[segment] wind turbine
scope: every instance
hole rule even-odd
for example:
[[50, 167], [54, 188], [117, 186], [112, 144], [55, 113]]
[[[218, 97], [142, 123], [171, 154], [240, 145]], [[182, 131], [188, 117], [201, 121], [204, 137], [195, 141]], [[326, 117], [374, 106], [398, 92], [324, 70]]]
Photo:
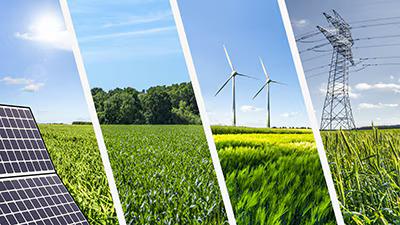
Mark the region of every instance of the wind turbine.
[[216, 93], [215, 96], [219, 94], [224, 87], [228, 84], [231, 79], [232, 81], [232, 97], [233, 103], [232, 101], [233, 120], [233, 126], [236, 126], [236, 111], [235, 92], [235, 80], [236, 76], [240, 76], [255, 79], [253, 77], [243, 74], [237, 72], [234, 67], [232, 63], [225, 45], [223, 45], [224, 50], [226, 57], [231, 69], [231, 72], [227, 80], [226, 81]]
[[267, 128], [270, 128], [270, 87], [271, 83], [282, 84], [284, 84], [274, 80], [271, 80], [269, 74], [268, 74], [264, 64], [261, 58], [259, 58], [263, 71], [266, 77], [266, 81], [265, 83], [254, 96], [253, 99], [255, 99], [261, 92], [265, 87], [267, 89], [266, 93], [267, 91]]

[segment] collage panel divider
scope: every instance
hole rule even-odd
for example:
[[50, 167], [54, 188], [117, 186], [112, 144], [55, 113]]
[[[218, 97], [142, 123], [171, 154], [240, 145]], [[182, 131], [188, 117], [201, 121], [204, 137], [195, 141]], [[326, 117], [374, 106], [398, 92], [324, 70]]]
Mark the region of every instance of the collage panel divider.
[[59, 0], [62, 10], [67, 29], [71, 35], [74, 58], [76, 63], [81, 82], [91, 119], [95, 133], [102, 160], [110, 189], [113, 201], [119, 224], [122, 225], [126, 225], [126, 221], [119, 196], [115, 181], [106, 146], [104, 140], [98, 117], [96, 111], [92, 95], [90, 91], [90, 87], [85, 68], [83, 61], [74, 27], [68, 5], [67, 0]]

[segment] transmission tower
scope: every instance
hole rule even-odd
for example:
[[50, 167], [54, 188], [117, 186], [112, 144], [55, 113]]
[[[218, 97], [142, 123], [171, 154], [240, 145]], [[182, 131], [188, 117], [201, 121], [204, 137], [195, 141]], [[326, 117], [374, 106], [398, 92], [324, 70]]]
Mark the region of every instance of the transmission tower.
[[354, 64], [352, 53], [352, 47], [354, 43], [350, 30], [350, 25], [344, 21], [344, 20], [334, 9], [332, 15], [323, 12], [323, 14], [330, 25], [330, 29], [326, 29], [320, 26], [317, 27], [329, 41], [333, 48], [333, 51], [330, 65], [329, 76], [326, 95], [323, 108], [320, 128], [323, 130], [348, 129], [352, 129], [356, 128], [353, 116], [350, 102], [348, 81], [349, 77], [349, 67]]

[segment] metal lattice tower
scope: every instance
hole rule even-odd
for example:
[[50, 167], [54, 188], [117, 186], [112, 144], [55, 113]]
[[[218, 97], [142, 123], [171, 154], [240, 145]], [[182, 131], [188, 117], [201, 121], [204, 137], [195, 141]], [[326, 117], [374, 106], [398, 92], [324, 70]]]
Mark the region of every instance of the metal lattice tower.
[[349, 67], [354, 64], [354, 62], [351, 49], [354, 43], [350, 30], [350, 25], [344, 21], [344, 20], [337, 12], [333, 10], [333, 16], [323, 12], [323, 14], [331, 26], [329, 29], [318, 26], [317, 27], [329, 41], [333, 48], [332, 58], [331, 59], [327, 91], [324, 104], [321, 121], [321, 130], [348, 129], [352, 129], [356, 128], [352, 112], [349, 95], [349, 87], [348, 83], [349, 75]]

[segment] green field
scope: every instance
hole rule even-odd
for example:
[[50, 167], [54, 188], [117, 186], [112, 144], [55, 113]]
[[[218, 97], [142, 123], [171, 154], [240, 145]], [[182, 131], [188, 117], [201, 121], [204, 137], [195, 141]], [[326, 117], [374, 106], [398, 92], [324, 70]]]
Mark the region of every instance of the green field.
[[355, 224], [359, 225], [364, 224], [400, 224], [400, 210], [399, 206], [400, 200], [400, 130], [379, 130], [375, 129], [366, 131], [348, 131], [322, 132], [323, 141], [327, 152], [328, 160], [330, 161], [331, 169], [344, 216], [346, 224]]
[[128, 224], [227, 224], [224, 208], [206, 140], [201, 126], [185, 125], [103, 125], [102, 129], [123, 207]]
[[227, 184], [238, 225], [268, 224], [275, 225], [283, 224], [288, 225], [309, 225], [336, 224], [334, 215], [316, 148], [311, 130], [285, 129], [266, 129], [222, 127], [213, 127], [213, 132], [221, 163]]
[[67, 187], [80, 208], [88, 219], [91, 224], [118, 224], [106, 176], [104, 170], [93, 129], [91, 125], [39, 125], [44, 140], [56, 169], [63, 182]]

